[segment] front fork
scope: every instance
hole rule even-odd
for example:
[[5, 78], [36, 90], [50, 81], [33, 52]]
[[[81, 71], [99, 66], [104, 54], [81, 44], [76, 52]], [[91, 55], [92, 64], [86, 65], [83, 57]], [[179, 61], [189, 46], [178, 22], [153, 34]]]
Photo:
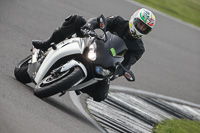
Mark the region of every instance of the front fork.
[[31, 63], [33, 64], [33, 63], [37, 62], [38, 57], [39, 53], [40, 50], [33, 47], [32, 50], [32, 59]]
[[27, 70], [30, 77], [32, 81], [32, 82], [36, 84], [34, 78], [35, 80], [36, 72], [38, 71], [39, 67], [41, 64], [42, 63], [38, 62], [38, 58], [40, 51], [40, 50], [33, 47], [32, 50], [32, 57], [31, 62], [28, 67], [28, 70]]

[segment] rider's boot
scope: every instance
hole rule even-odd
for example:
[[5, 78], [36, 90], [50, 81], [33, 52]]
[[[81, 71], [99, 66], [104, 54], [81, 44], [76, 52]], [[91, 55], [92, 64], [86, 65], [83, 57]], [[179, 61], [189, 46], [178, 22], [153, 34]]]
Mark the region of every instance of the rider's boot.
[[53, 43], [49, 40], [51, 39], [48, 40], [43, 42], [40, 40], [32, 40], [32, 43], [35, 48], [40, 49], [43, 51], [47, 51], [50, 46], [51, 43]]

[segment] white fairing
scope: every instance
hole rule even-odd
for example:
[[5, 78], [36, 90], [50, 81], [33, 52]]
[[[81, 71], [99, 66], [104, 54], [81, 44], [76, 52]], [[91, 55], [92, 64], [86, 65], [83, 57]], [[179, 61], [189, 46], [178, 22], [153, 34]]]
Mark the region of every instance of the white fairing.
[[54, 63], [63, 57], [65, 57], [69, 55], [78, 54], [82, 54], [85, 47], [84, 41], [80, 38], [71, 38], [73, 39], [66, 40], [56, 45], [57, 47], [57, 49], [55, 50], [52, 49], [48, 54], [44, 60], [42, 64], [39, 69], [35, 78], [35, 82], [38, 84], [43, 78], [48, 71]]

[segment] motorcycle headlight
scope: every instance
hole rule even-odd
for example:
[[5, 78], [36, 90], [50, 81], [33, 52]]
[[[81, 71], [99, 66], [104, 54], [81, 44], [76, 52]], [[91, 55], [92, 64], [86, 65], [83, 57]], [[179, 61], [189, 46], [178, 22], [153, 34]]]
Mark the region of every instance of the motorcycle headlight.
[[93, 61], [96, 60], [96, 47], [97, 49], [96, 44], [95, 42], [93, 43], [89, 46], [88, 58]]

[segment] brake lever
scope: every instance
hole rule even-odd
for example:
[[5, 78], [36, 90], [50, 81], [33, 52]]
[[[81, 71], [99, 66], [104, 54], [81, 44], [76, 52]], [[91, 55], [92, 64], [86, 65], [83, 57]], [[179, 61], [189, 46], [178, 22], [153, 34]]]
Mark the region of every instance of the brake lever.
[[98, 35], [93, 31], [89, 31], [89, 35], [93, 37], [96, 37]]

